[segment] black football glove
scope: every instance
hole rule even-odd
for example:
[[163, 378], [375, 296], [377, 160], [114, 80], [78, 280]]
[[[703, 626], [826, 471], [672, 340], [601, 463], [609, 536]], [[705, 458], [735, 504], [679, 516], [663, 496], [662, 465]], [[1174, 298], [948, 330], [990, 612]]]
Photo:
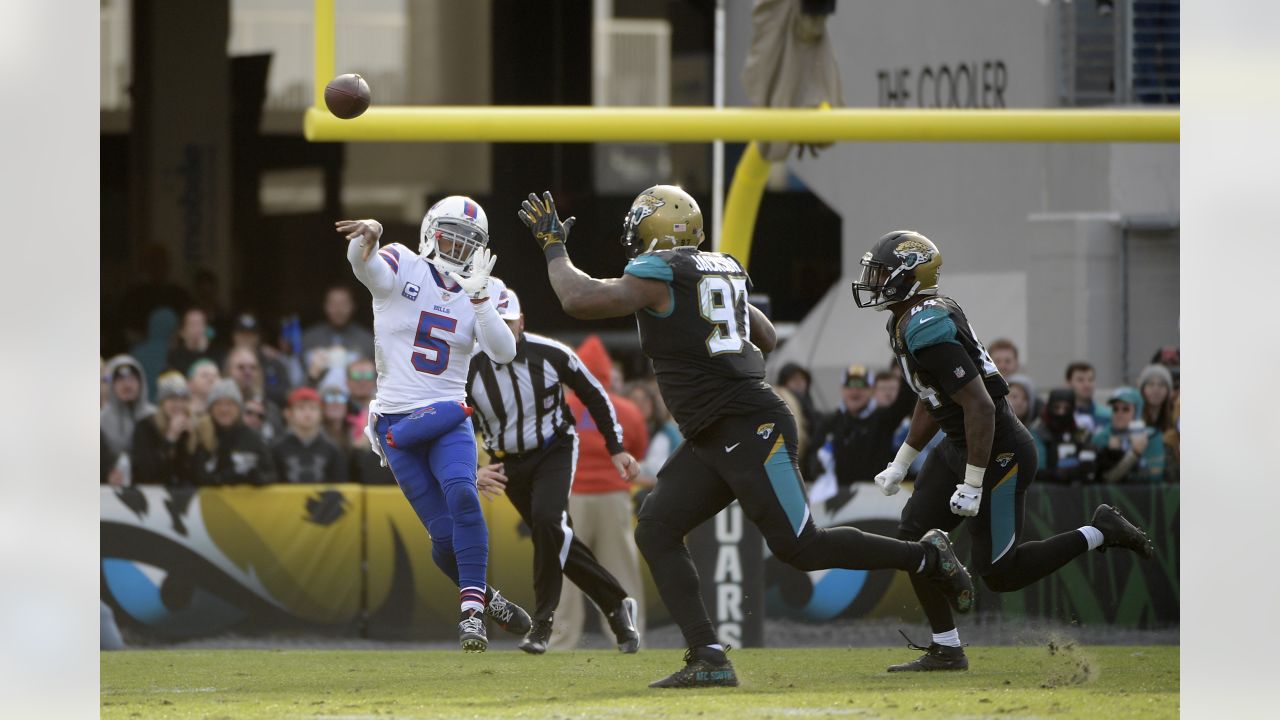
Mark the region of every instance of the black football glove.
[[545, 250], [554, 243], [565, 243], [572, 226], [576, 221], [575, 216], [562, 221], [558, 218], [554, 201], [549, 191], [544, 191], [542, 199], [531, 193], [526, 201], [522, 202], [522, 209], [517, 213], [539, 243], [540, 248]]

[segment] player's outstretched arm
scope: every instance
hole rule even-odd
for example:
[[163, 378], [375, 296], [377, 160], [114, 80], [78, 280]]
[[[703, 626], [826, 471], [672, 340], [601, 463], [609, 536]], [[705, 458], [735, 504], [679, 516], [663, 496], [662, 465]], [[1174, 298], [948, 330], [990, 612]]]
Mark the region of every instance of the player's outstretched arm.
[[613, 279], [596, 279], [576, 268], [568, 258], [565, 242], [574, 219], [562, 221], [557, 216], [553, 199], [548, 191], [541, 198], [531, 193], [518, 215], [529, 228], [547, 258], [549, 279], [566, 313], [581, 320], [625, 316], [647, 307], [658, 312], [666, 311], [670, 301], [667, 285], [663, 282], [626, 275]]
[[383, 298], [390, 295], [396, 285], [396, 272], [393, 268], [390, 261], [377, 256], [378, 245], [383, 229], [378, 221], [371, 219], [363, 220], [340, 220], [335, 222], [335, 229], [340, 233], [344, 234], [348, 242], [347, 256], [355, 275], [371, 292], [375, 298]]

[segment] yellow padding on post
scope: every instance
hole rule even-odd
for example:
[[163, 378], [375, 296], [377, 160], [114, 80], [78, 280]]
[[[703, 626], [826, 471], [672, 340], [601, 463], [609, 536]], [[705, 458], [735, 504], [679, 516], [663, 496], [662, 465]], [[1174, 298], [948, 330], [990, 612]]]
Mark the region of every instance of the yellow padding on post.
[[747, 146], [737, 165], [725, 204], [724, 225], [721, 235], [719, 248], [721, 252], [733, 255], [746, 269], [749, 264], [755, 222], [769, 173], [771, 163], [764, 159], [754, 141]]

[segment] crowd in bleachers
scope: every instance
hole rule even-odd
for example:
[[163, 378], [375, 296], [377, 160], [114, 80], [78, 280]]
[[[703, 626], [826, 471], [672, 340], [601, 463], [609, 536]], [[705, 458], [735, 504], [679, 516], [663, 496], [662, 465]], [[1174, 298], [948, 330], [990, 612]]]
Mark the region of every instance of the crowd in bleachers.
[[[1062, 385], [1041, 396], [1020, 366], [1017, 347], [1006, 338], [991, 342], [988, 353], [1010, 387], [1006, 402], [1035, 438], [1039, 458], [1038, 481], [1060, 483], [1158, 483], [1179, 481], [1179, 351], [1175, 346], [1161, 347], [1132, 383], [1112, 389], [1098, 402], [1094, 367], [1086, 361], [1073, 361], [1065, 367]], [[818, 499], [829, 497], [857, 482], [871, 482], [892, 458], [905, 438], [916, 399], [902, 383], [900, 367], [894, 363], [878, 371], [856, 363], [845, 369], [839, 406], [828, 415], [814, 411], [810, 391], [810, 374], [796, 364], [782, 367], [774, 384], [800, 422], [801, 471]], [[918, 473], [929, 453], [944, 437], [940, 432], [913, 462], [910, 477]]]

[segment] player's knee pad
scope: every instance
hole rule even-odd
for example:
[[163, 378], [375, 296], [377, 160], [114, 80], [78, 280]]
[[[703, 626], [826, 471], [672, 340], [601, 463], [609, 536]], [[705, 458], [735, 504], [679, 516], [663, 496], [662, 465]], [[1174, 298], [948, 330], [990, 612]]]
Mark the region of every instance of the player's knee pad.
[[673, 527], [657, 520], [642, 517], [638, 520], [634, 535], [637, 546], [646, 557], [663, 551], [679, 545], [682, 534]]
[[452, 483], [445, 488], [445, 494], [454, 528], [485, 524], [476, 486], [465, 483]]

